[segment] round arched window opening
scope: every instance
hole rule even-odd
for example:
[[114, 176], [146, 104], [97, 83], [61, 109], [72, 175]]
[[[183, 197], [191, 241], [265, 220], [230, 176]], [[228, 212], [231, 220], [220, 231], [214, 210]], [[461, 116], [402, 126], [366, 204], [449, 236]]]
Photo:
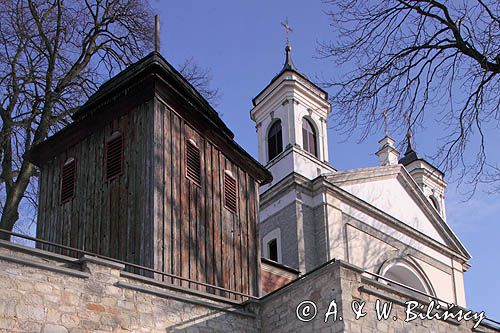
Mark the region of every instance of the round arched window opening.
[[302, 125], [303, 147], [303, 149], [317, 157], [318, 157], [317, 150], [317, 137], [315, 129], [310, 120], [303, 118]]
[[270, 128], [268, 134], [268, 156], [269, 160], [271, 160], [283, 151], [282, 129], [280, 120], [276, 120]]
[[280, 263], [282, 263], [283, 257], [282, 259], [281, 242], [281, 232], [280, 228], [276, 228], [265, 235], [262, 240], [262, 254], [264, 258]]
[[399, 260], [397, 261], [392, 261], [385, 264], [380, 273], [384, 277], [380, 279], [388, 285], [389, 285], [396, 289], [419, 298], [426, 297], [420, 293], [426, 294], [431, 296], [435, 294], [429, 281], [421, 270], [417, 267], [405, 260]]

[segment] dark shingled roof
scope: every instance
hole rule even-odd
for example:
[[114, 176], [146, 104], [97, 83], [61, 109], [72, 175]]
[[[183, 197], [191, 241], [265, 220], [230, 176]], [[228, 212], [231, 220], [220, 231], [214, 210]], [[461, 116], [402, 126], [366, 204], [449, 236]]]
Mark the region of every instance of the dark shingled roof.
[[217, 112], [212, 107], [190, 83], [171, 65], [167, 62], [159, 52], [154, 51], [149, 54], [135, 63], [129, 66], [118, 74], [101, 85], [97, 92], [92, 95], [85, 104], [80, 107], [78, 111], [73, 114], [72, 118], [77, 121], [85, 117], [94, 110], [90, 106], [98, 103], [102, 98], [106, 98], [111, 92], [121, 88], [126, 82], [133, 79], [148, 68], [157, 65], [177, 79], [177, 83], [189, 92], [191, 96], [195, 98], [196, 102], [201, 104], [203, 112], [217, 125], [222, 129], [225, 134], [234, 139], [234, 135], [231, 131], [220, 118]]
[[436, 167], [423, 158], [422, 158], [417, 154], [413, 148], [411, 141], [411, 135], [410, 135], [408, 136], [407, 137], [407, 147], [406, 151], [404, 155], [398, 162], [403, 165], [406, 166], [410, 164], [415, 161], [422, 161], [426, 163], [438, 172], [444, 177], [444, 173]]
[[288, 44], [285, 48], [285, 62], [282, 68], [279, 73], [275, 75], [268, 85], [257, 94], [257, 96], [252, 99], [252, 103], [255, 107], [256, 103], [256, 99], [271, 85], [285, 72], [289, 71], [294, 73], [301, 77], [305, 80], [309, 82], [319, 90], [325, 94], [325, 99], [328, 99], [328, 93], [310, 81], [307, 76], [299, 71], [295, 66], [292, 60], [291, 55], [291, 48]]
[[109, 113], [109, 105], [119, 102], [122, 97], [127, 95], [130, 87], [143, 81], [144, 77], [149, 76], [156, 77], [158, 81], [167, 80], [169, 85], [173, 89], [191, 105], [193, 109], [197, 110], [209, 126], [215, 130], [229, 145], [234, 153], [240, 157], [247, 164], [246, 169], [250, 168], [257, 174], [252, 176], [259, 178], [264, 183], [271, 182], [272, 176], [265, 168], [234, 141], [234, 134], [226, 125], [212, 107], [190, 83], [171, 65], [163, 58], [159, 52], [154, 51], [130, 66], [103, 84], [73, 115], [73, 122], [41, 143], [33, 147], [26, 155], [31, 162], [38, 166], [49, 158], [67, 149], [68, 145], [74, 144], [80, 141], [86, 136], [91, 134], [98, 121], [103, 123], [104, 115]]
[[406, 166], [412, 162], [420, 159], [416, 152], [414, 151], [412, 146], [410, 142], [409, 141], [407, 148], [407, 149], [404, 155], [399, 161], [399, 163]]

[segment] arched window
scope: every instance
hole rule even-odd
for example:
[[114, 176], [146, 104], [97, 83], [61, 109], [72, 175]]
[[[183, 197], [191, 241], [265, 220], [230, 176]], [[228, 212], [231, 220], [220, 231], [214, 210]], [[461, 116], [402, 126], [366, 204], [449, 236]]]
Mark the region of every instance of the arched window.
[[280, 263], [282, 263], [283, 257], [282, 259], [281, 240], [281, 232], [280, 228], [276, 228], [265, 235], [262, 240], [262, 254], [264, 258]]
[[313, 126], [309, 120], [303, 117], [302, 126], [303, 146], [304, 150], [305, 150], [310, 153], [317, 157], [317, 136], [315, 130]]
[[[401, 259], [396, 260], [392, 260], [384, 264], [381, 273], [383, 277], [399, 283], [423, 293], [426, 294], [434, 295], [434, 291], [429, 281], [421, 269], [407, 260]], [[382, 279], [382, 282], [386, 283], [396, 289], [416, 296], [423, 297], [421, 294], [399, 285]]]
[[268, 154], [269, 160], [271, 160], [283, 151], [282, 132], [281, 121], [277, 120], [271, 127], [269, 130], [268, 135]]

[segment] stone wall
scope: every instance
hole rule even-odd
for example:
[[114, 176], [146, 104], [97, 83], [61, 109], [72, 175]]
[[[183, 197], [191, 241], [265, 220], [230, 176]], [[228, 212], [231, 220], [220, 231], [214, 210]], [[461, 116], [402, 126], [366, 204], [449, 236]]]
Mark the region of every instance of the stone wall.
[[[264, 332], [344, 332], [348, 333], [383, 332], [431, 333], [440, 332], [500, 332], [498, 328], [485, 324], [473, 329], [474, 321], [438, 320], [426, 320], [416, 319], [406, 323], [406, 301], [414, 299], [409, 293], [398, 290], [369, 278], [357, 267], [341, 261], [328, 263], [304, 276], [293, 283], [263, 298], [260, 307], [260, 318]], [[377, 320], [375, 306], [378, 299], [382, 306], [385, 302], [392, 303], [393, 307], [387, 320]], [[353, 300], [358, 307], [364, 301], [363, 311], [366, 315], [356, 320], [352, 306]], [[310, 321], [300, 321], [297, 316], [297, 309], [303, 320], [310, 319]], [[335, 313], [335, 308], [337, 313], [326, 316], [329, 310]], [[305, 303], [298, 307], [304, 301], [314, 302], [314, 306], [310, 303]], [[429, 300], [421, 300], [427, 304]], [[316, 312], [316, 316], [308, 315]], [[422, 313], [415, 310], [414, 313]]]
[[[416, 320], [404, 323], [405, 313], [404, 303], [411, 295], [371, 279], [358, 268], [342, 261], [330, 262], [318, 268], [258, 300], [242, 304], [203, 292], [168, 284], [125, 272], [123, 265], [87, 256], [77, 259], [0, 241], [0, 332], [41, 332], [45, 333], [112, 332], [301, 332], [426, 332], [500, 332], [489, 325], [482, 325], [472, 331], [473, 321]], [[300, 321], [297, 316], [297, 306], [304, 301], [315, 302], [316, 316], [311, 321]], [[376, 320], [375, 305], [377, 301], [392, 302], [393, 306], [390, 317], [386, 320]], [[364, 302], [365, 317], [355, 319], [351, 306], [353, 301]], [[312, 308], [306, 309], [313, 303], [304, 303], [300, 308], [299, 314], [305, 319], [311, 318]], [[336, 305], [336, 314], [325, 317], [328, 310], [335, 310], [332, 304]]]
[[297, 225], [295, 221], [297, 221], [297, 215], [296, 202], [294, 202], [279, 210], [279, 212], [265, 219], [260, 221], [259, 228], [259, 233], [261, 245], [261, 248], [264, 248], [263, 239], [267, 234], [277, 228], [281, 228], [281, 251], [283, 255], [282, 264], [298, 269], [299, 265], [299, 256], [297, 244], [298, 244], [297, 237]]
[[[331, 269], [320, 269], [313, 272], [287, 286], [268, 295], [264, 298], [260, 308], [260, 312], [263, 332], [343, 332], [344, 326], [344, 322], [340, 320], [326, 324], [323, 322], [322, 309], [326, 310], [332, 299], [340, 300], [342, 297], [342, 291], [339, 287], [340, 283], [339, 271]], [[298, 320], [296, 313], [297, 306], [302, 302], [307, 300], [314, 303], [318, 311], [316, 317], [310, 321], [302, 321]], [[305, 309], [307, 304], [300, 308]], [[305, 315], [303, 319], [309, 319]]]
[[0, 245], [0, 332], [42, 332], [47, 333], [82, 332], [259, 332], [260, 323], [252, 311], [252, 305], [237, 307], [228, 300], [219, 300], [215, 297], [201, 293], [189, 295], [178, 289], [158, 285], [152, 280], [124, 272], [122, 265], [92, 257], [83, 257], [80, 261], [42, 251], [24, 248], [3, 242]]
[[[280, 228], [281, 234], [281, 242], [282, 262], [284, 265], [295, 268], [303, 273], [312, 269], [324, 261], [325, 257], [324, 248], [325, 241], [323, 220], [317, 220], [315, 217], [315, 210], [297, 198], [293, 202], [282, 208], [276, 213], [261, 221], [259, 225], [259, 232], [261, 243], [261, 249], [267, 245], [263, 243], [263, 238], [270, 232], [277, 228]], [[295, 191], [291, 186], [287, 195], [302, 197], [307, 195]], [[321, 258], [318, 254], [318, 247], [321, 247]], [[285, 201], [288, 199], [279, 199]]]

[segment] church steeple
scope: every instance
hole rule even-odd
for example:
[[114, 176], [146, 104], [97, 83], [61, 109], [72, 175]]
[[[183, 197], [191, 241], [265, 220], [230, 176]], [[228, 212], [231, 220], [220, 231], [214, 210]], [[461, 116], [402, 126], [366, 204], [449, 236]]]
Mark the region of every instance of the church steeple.
[[399, 161], [400, 164], [407, 165], [419, 159], [419, 157], [415, 150], [414, 151], [412, 140], [412, 135], [410, 127], [409, 126], [406, 135], [407, 147], [404, 156]]
[[394, 146], [395, 140], [390, 137], [388, 127], [388, 111], [389, 110], [385, 109], [381, 112], [384, 119], [384, 131], [385, 135], [384, 138], [379, 141], [380, 149], [376, 153], [380, 160], [381, 166], [394, 165], [398, 164], [399, 152]]
[[399, 164], [403, 165], [435, 208], [444, 220], [446, 220], [446, 216], [444, 194], [447, 184], [444, 179], [444, 175], [440, 170], [418, 155], [413, 146], [413, 135], [409, 126], [406, 135], [407, 146], [404, 156], [399, 160]]
[[299, 72], [292, 61], [291, 46], [288, 34], [292, 31], [286, 19], [282, 24], [286, 32], [285, 61], [280, 71], [262, 91], [252, 100], [254, 107], [251, 111], [251, 118], [255, 121], [259, 140], [259, 161], [268, 167], [273, 174], [273, 183], [276, 183], [291, 173], [298, 173], [312, 180], [321, 174], [334, 171], [328, 164], [327, 121], [328, 114], [331, 110], [327, 93], [310, 81], [306, 76]]
[[381, 140], [379, 141], [380, 149], [376, 153], [380, 160], [380, 164], [383, 166], [394, 165], [398, 164], [399, 153], [394, 145], [395, 140], [388, 136], [386, 136]]

